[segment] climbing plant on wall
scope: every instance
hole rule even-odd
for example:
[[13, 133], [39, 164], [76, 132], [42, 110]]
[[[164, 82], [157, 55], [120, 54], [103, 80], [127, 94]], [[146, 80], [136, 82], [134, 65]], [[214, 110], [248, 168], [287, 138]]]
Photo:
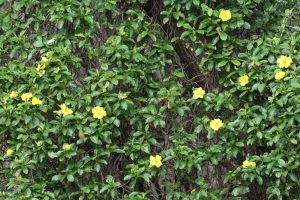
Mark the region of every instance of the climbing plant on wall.
[[179, 199], [224, 199], [234, 197], [242, 199], [298, 199], [300, 183], [299, 125], [300, 119], [299, 38], [299, 2], [295, 0], [235, 0], [231, 1], [203, 0], [81, 0], [17, 0], [0, 1], [0, 170], [0, 198], [13, 200], [26, 199], [64, 200], [69, 199]]

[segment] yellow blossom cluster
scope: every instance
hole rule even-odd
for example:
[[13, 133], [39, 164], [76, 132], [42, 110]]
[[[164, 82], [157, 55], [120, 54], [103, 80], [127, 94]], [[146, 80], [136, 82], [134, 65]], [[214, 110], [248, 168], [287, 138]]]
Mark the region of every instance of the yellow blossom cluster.
[[244, 75], [240, 77], [239, 80], [241, 86], [245, 86], [249, 83], [249, 79], [248, 75]]
[[7, 149], [6, 151], [6, 155], [9, 156], [10, 156], [15, 152], [11, 149]]
[[14, 91], [13, 90], [10, 94], [10, 97], [13, 98], [17, 98], [19, 94], [18, 92]]
[[41, 59], [41, 63], [37, 65], [39, 66], [36, 67], [36, 70], [40, 77], [41, 76], [45, 73], [45, 68], [49, 65], [50, 59], [47, 57], [42, 57]]
[[97, 119], [101, 119], [106, 116], [107, 116], [107, 114], [104, 108], [99, 106], [97, 106], [93, 108], [92, 111], [93, 117]]
[[162, 158], [160, 155], [155, 155], [157, 156], [150, 156], [150, 166], [156, 166], [158, 169], [162, 164], [162, 160], [161, 162]]
[[63, 146], [63, 150], [66, 151], [67, 151], [71, 150], [71, 146], [72, 148], [71, 144], [65, 143]]
[[73, 110], [69, 108], [64, 104], [61, 104], [60, 107], [61, 108], [59, 112], [59, 114], [60, 114], [64, 117], [68, 115], [72, 115], [73, 114]]
[[221, 119], [217, 118], [218, 119], [214, 119], [210, 121], [210, 128], [214, 130], [214, 131], [218, 131], [221, 127], [223, 127], [224, 124], [223, 123]]
[[[149, 159], [150, 166], [154, 166], [158, 168], [161, 167], [162, 163], [162, 157], [159, 155], [152, 156], [152, 154]], [[245, 160], [242, 164], [243, 167], [246, 168], [252, 167], [256, 167], [256, 162]], [[71, 146], [68, 147], [71, 148]]]
[[[42, 101], [38, 98], [33, 96], [32, 93], [28, 92], [27, 93], [23, 93], [21, 96], [21, 100], [27, 102], [30, 100], [31, 100], [32, 105], [38, 105], [42, 104]], [[20, 94], [16, 91], [12, 91], [9, 96], [12, 98], [17, 98], [19, 95]]]
[[285, 76], [285, 72], [281, 71], [280, 71], [275, 74], [275, 78], [276, 80], [280, 80], [284, 78]]
[[122, 92], [121, 91], [118, 95], [119, 100], [120, 99], [124, 99], [127, 98], [127, 94]]
[[21, 95], [21, 99], [26, 102], [30, 100], [32, 97], [33, 96], [32, 93], [25, 93]]
[[205, 94], [205, 90], [201, 87], [194, 89], [193, 92], [193, 99], [203, 98]]
[[[289, 56], [281, 55], [277, 60], [277, 64], [279, 68], [284, 69], [282, 68], [286, 68], [286, 69], [290, 67], [292, 63], [292, 58]], [[284, 78], [286, 74], [286, 72], [280, 70], [280, 71], [277, 72], [274, 77], [276, 80], [280, 80]]]
[[32, 100], [32, 105], [38, 105], [42, 104], [42, 102], [39, 98], [35, 97], [33, 97]]
[[[42, 104], [42, 101], [38, 98], [33, 96], [32, 93], [28, 92], [27, 93], [23, 93], [21, 96], [22, 101], [23, 101], [27, 102], [31, 100], [31, 104], [34, 105], [38, 105]], [[92, 109], [92, 111], [93, 117], [97, 119], [101, 119], [108, 115], [107, 114], [107, 113], [103, 107], [97, 106]], [[60, 107], [60, 110], [57, 112], [64, 117], [73, 114], [73, 110], [70, 108], [65, 104], [62, 104], [58, 107]], [[17, 98], [19, 95], [20, 94], [16, 91], [13, 91], [8, 95], [12, 98]], [[120, 93], [119, 96], [120, 100], [121, 99], [127, 98], [127, 95], [124, 93]]]
[[[63, 144], [63, 147], [62, 147], [64, 151], [70, 151], [72, 147], [72, 145], [67, 143]], [[14, 150], [10, 148], [9, 147], [6, 151], [6, 156], [12, 156], [14, 154]], [[38, 147], [41, 147], [43, 145], [43, 141], [39, 141], [36, 143]]]
[[[277, 64], [279, 68], [289, 68], [291, 66], [292, 62], [292, 58], [290, 56], [286, 56], [282, 55], [277, 59]], [[249, 83], [249, 79], [248, 75], [244, 75], [240, 77], [239, 80], [241, 86], [245, 86]], [[277, 72], [274, 77], [276, 80], [280, 80], [284, 78], [286, 74], [286, 72], [280, 70], [280, 71]]]
[[[214, 119], [210, 121], [210, 128], [214, 130], [214, 131], [218, 131], [221, 127], [223, 127], [224, 124], [223, 124], [222, 120], [217, 118], [218, 119]], [[204, 98], [205, 92], [205, 90], [201, 87], [194, 89], [193, 92], [193, 97], [191, 98], [195, 99], [199, 99], [200, 97], [200, 99]]]
[[277, 59], [277, 64], [279, 68], [288, 68], [292, 63], [292, 58], [290, 56], [286, 56], [282, 55]]
[[221, 9], [219, 13], [219, 18], [224, 22], [230, 20], [232, 16], [231, 17], [231, 12], [232, 11], [228, 10]]
[[[97, 106], [92, 109], [93, 118], [100, 119], [105, 118], [103, 117], [107, 116], [107, 113], [103, 107]], [[73, 113], [73, 110], [70, 108], [65, 104], [62, 104], [58, 107], [60, 107], [60, 111], [59, 109], [58, 114], [62, 115], [64, 117], [70, 115], [74, 114]]]
[[243, 165], [244, 168], [252, 167], [256, 167], [256, 163], [251, 161], [245, 160], [242, 165]]
[[38, 147], [41, 147], [43, 145], [43, 141], [39, 141], [36, 143]]

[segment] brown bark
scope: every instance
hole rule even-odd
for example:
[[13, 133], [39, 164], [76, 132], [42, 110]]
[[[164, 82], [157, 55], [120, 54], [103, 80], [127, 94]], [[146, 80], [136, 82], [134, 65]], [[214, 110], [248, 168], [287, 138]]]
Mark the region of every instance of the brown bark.
[[[181, 40], [177, 40], [173, 45], [174, 49], [180, 60], [182, 67], [187, 79], [198, 85], [205, 86], [205, 77], [200, 71], [198, 66], [199, 62], [194, 53], [189, 49], [185, 47], [185, 42]], [[154, 20], [161, 25], [164, 36], [168, 40], [175, 37], [179, 37], [183, 31], [177, 27], [175, 20], [170, 18], [169, 22], [163, 25], [163, 19], [160, 14], [163, 10], [164, 6], [162, 0], [149, 0], [142, 6], [148, 16]]]

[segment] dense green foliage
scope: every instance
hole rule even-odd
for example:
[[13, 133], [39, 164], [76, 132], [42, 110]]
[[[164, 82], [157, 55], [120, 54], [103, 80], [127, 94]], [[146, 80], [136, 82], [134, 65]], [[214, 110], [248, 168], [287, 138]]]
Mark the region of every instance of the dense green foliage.
[[[299, 66], [300, 54], [299, 0], [230, 0], [226, 1], [208, 0], [51, 0], [0, 0], [0, 162], [0, 198], [12, 200], [27, 199], [63, 200], [68, 199], [192, 199], [223, 199], [234, 196], [251, 199], [300, 199], [300, 70]], [[150, 165], [150, 156], [162, 156], [162, 166]], [[193, 98], [193, 91], [201, 87], [206, 91], [202, 98]], [[283, 55], [293, 60], [281, 69], [279, 58]], [[221, 10], [230, 10], [231, 18], [222, 21]], [[211, 123], [211, 119], [220, 119], [224, 125], [216, 128]], [[284, 72], [283, 78], [275, 78], [275, 73]], [[247, 167], [244, 161], [252, 161]], [[240, 79], [246, 75], [248, 80]]]

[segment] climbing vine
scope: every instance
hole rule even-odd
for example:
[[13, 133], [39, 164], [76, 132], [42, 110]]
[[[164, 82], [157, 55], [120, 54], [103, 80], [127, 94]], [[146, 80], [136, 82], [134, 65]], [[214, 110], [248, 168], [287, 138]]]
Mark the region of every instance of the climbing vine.
[[299, 2], [295, 0], [238, 0], [228, 1], [206, 0], [132, 0], [128, 1], [114, 0], [41, 0], [0, 1], [0, 194], [0, 198], [13, 200], [26, 199], [64, 200], [71, 199], [224, 199], [231, 197], [254, 199], [298, 199], [300, 183], [300, 133], [299, 129], [300, 115], [299, 41], [300, 37], [299, 16]]

